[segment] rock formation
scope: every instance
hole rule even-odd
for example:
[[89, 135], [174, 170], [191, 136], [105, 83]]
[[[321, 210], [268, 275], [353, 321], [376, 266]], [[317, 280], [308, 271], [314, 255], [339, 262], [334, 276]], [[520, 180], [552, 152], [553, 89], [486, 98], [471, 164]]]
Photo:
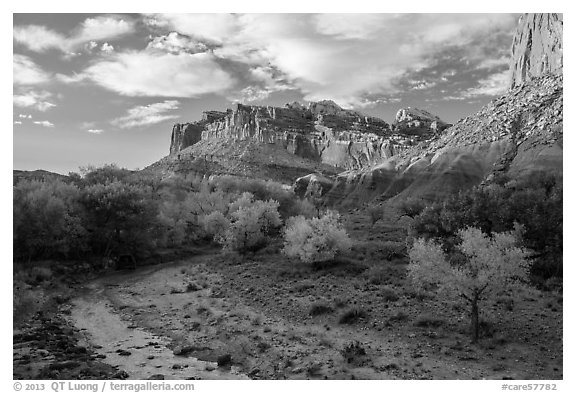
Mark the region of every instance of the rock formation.
[[462, 119], [440, 136], [429, 142], [418, 145], [372, 167], [356, 171], [349, 171], [339, 174], [335, 185], [326, 197], [334, 203], [342, 202], [356, 203], [370, 200], [377, 197], [384, 199], [395, 197], [400, 199], [409, 196], [432, 200], [488, 180], [496, 173], [506, 173], [512, 176], [526, 176], [538, 171], [550, 171], [562, 174], [563, 156], [563, 76], [547, 75], [529, 81], [490, 103], [475, 114]]
[[297, 103], [288, 104], [284, 107], [236, 105], [234, 109], [226, 112], [206, 112], [202, 120], [192, 123], [176, 124], [173, 129], [170, 153], [175, 154], [202, 140], [231, 140], [244, 141], [251, 140], [280, 147], [295, 155], [346, 170], [362, 168], [393, 156], [413, 145], [435, 135], [447, 126], [442, 120], [423, 110], [408, 108], [400, 110], [397, 121], [393, 127], [379, 118], [364, 115], [355, 111], [343, 109], [332, 101], [311, 102], [307, 107]]
[[512, 46], [511, 71], [511, 89], [533, 78], [547, 74], [562, 75], [563, 69], [563, 14], [525, 14], [520, 19], [517, 31]]
[[438, 117], [422, 109], [409, 107], [398, 110], [395, 120], [393, 127], [396, 132], [407, 135], [416, 135], [422, 138], [427, 139], [433, 137], [452, 125], [444, 122]]

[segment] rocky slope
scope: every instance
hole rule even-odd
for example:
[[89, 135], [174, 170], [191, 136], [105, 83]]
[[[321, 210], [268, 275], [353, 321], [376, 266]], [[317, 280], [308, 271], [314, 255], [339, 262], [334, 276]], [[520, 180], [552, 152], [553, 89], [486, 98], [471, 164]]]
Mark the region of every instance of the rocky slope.
[[513, 88], [533, 78], [547, 74], [562, 75], [563, 69], [563, 14], [525, 14], [520, 19], [517, 31], [512, 46], [511, 69], [511, 87]]
[[193, 123], [177, 124], [173, 128], [170, 154], [177, 154], [201, 141], [229, 140], [242, 141], [255, 141], [262, 144], [273, 145], [299, 157], [343, 169], [359, 169], [393, 156], [419, 142], [431, 138], [446, 128], [447, 124], [434, 115], [422, 110], [407, 108], [400, 111], [394, 124], [390, 125], [379, 118], [367, 116], [355, 111], [343, 109], [332, 101], [311, 102], [307, 107], [297, 103], [288, 104], [284, 107], [236, 105], [234, 109], [226, 112], [206, 112], [201, 120]]
[[477, 113], [461, 120], [436, 139], [428, 143], [423, 143], [375, 166], [361, 170], [341, 173], [328, 195], [329, 201], [353, 203], [364, 202], [379, 196], [383, 199], [394, 197], [402, 198], [412, 196], [428, 199], [439, 199], [448, 194], [481, 183], [496, 173], [506, 173], [512, 176], [524, 176], [537, 171], [550, 171], [562, 174], [563, 138], [563, 76], [547, 75], [530, 81], [513, 89], [507, 94], [491, 102]]

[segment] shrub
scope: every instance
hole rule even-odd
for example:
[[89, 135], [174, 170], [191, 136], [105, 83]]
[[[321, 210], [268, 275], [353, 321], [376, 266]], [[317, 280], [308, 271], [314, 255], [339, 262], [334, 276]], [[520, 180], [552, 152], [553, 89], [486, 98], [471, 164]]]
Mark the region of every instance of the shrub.
[[309, 313], [309, 315], [314, 316], [322, 315], [324, 314], [331, 313], [333, 312], [333, 308], [328, 305], [329, 304], [323, 303], [316, 303], [311, 306]]
[[445, 322], [443, 319], [429, 314], [423, 314], [425, 315], [420, 315], [414, 322], [414, 326], [421, 327], [429, 328], [434, 327], [434, 328], [442, 326]]
[[241, 207], [230, 215], [231, 223], [220, 239], [225, 249], [230, 250], [237, 251], [241, 253], [258, 249], [262, 247], [267, 243], [270, 236], [281, 226], [282, 222], [278, 210], [278, 202], [270, 200], [271, 201], [256, 201], [247, 207]]
[[362, 309], [350, 309], [342, 314], [339, 319], [339, 323], [342, 324], [353, 324], [357, 322], [361, 319], [367, 319], [368, 316], [366, 312]]
[[307, 219], [302, 216], [299, 216], [289, 219], [285, 230], [284, 239], [285, 239], [283, 253], [290, 257], [297, 257], [304, 262], [312, 262], [326, 260], [332, 260], [337, 253], [349, 250], [351, 246], [351, 241], [342, 225], [339, 221], [340, 217], [338, 213], [331, 211], [327, 211], [322, 217]]
[[355, 341], [347, 344], [340, 352], [344, 358], [347, 363], [354, 363], [358, 361], [362, 357], [366, 356], [366, 351], [359, 341]]
[[402, 215], [404, 215], [413, 218], [420, 214], [424, 210], [426, 206], [425, 202], [421, 199], [412, 197], [409, 197], [401, 202], [399, 206]]
[[477, 228], [468, 228], [457, 233], [462, 242], [457, 246], [457, 250], [464, 258], [458, 258], [455, 263], [451, 263], [441, 246], [432, 240], [417, 239], [409, 253], [410, 261], [408, 268], [408, 275], [417, 288], [425, 290], [433, 290], [442, 291], [449, 295], [456, 295], [466, 300], [471, 308], [471, 323], [474, 341], [477, 341], [479, 336], [479, 301], [486, 299], [493, 299], [499, 291], [514, 284], [527, 277], [528, 264], [526, 260], [527, 252], [516, 244], [518, 236], [511, 232], [494, 234], [491, 238]]

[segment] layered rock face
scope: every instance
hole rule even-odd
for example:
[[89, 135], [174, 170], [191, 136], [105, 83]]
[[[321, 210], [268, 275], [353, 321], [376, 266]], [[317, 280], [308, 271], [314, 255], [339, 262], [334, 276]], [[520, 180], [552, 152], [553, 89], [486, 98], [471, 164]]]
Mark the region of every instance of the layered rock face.
[[512, 46], [511, 71], [511, 89], [536, 77], [548, 74], [561, 75], [563, 71], [563, 14], [525, 14], [520, 19], [518, 28]]
[[427, 112], [409, 108], [404, 111], [400, 121], [393, 126], [378, 118], [367, 116], [355, 111], [343, 109], [332, 101], [311, 102], [307, 108], [298, 103], [287, 104], [284, 108], [267, 106], [249, 106], [237, 104], [235, 108], [226, 112], [207, 112], [201, 121], [174, 125], [170, 153], [174, 154], [202, 140], [231, 139], [241, 141], [251, 140], [280, 147], [295, 155], [344, 169], [359, 169], [395, 155], [413, 145], [430, 137], [445, 127], [445, 123]]
[[200, 141], [205, 125], [222, 118], [228, 114], [227, 112], [211, 111], [207, 111], [203, 113], [203, 117], [200, 121], [191, 123], [175, 124], [172, 131], [170, 149], [170, 154], [175, 154], [187, 147], [192, 145]]

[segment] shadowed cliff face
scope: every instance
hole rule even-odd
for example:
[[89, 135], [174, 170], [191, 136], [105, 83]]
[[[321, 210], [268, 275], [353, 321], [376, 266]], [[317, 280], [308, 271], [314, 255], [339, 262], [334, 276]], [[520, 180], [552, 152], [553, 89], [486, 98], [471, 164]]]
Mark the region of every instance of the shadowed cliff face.
[[562, 75], [563, 69], [563, 14], [525, 14], [520, 19], [517, 31], [512, 46], [511, 71], [511, 89], [533, 78], [548, 74]]
[[419, 142], [430, 138], [447, 127], [446, 123], [425, 111], [409, 108], [404, 109], [399, 121], [395, 122], [392, 126], [379, 118], [367, 116], [355, 111], [343, 109], [331, 101], [320, 101], [305, 107], [298, 103], [287, 104], [284, 108], [273, 107], [237, 105], [234, 109], [227, 112], [207, 112], [201, 121], [183, 124], [176, 124], [173, 129], [170, 153], [174, 154], [202, 140], [234, 140], [243, 141], [250, 140], [277, 146], [295, 155], [343, 169], [359, 169], [393, 156]]

